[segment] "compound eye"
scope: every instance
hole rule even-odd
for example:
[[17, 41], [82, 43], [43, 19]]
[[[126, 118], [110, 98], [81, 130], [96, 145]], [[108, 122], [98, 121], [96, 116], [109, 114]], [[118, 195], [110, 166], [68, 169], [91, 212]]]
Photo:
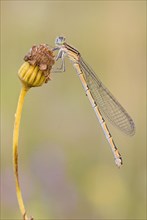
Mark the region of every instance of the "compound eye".
[[65, 37], [60, 36], [59, 38], [61, 42], [65, 42]]
[[60, 36], [55, 39], [55, 44], [59, 46], [64, 44], [65, 42], [65, 37]]

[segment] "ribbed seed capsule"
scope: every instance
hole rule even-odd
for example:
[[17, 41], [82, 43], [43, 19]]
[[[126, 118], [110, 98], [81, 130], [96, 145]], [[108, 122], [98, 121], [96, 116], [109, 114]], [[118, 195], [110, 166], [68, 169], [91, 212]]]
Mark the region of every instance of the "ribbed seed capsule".
[[30, 87], [36, 87], [41, 86], [44, 82], [45, 84], [46, 79], [45, 74], [44, 76], [43, 71], [40, 70], [38, 66], [33, 66], [27, 62], [24, 62], [20, 68], [18, 72], [18, 75], [23, 84], [25, 84], [25, 86]]
[[32, 87], [36, 87], [40, 86], [44, 83], [47, 83], [50, 78], [50, 71], [55, 61], [54, 60], [54, 56], [50, 48], [45, 44], [41, 44], [38, 46], [33, 46], [28, 53], [24, 58], [25, 61], [27, 61], [23, 63], [18, 72], [18, 75], [20, 79], [25, 86], [29, 88]]

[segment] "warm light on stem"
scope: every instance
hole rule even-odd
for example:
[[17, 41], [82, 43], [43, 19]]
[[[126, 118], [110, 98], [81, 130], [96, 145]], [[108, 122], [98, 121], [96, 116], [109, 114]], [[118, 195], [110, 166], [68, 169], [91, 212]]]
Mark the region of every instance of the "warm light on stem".
[[16, 187], [16, 190], [17, 198], [19, 206], [23, 219], [24, 220], [33, 220], [33, 218], [28, 218], [26, 212], [24, 204], [22, 195], [19, 181], [18, 160], [18, 148], [19, 130], [22, 111], [24, 100], [24, 99], [29, 88], [35, 87], [39, 87], [46, 83], [50, 80], [50, 71], [55, 61], [54, 62], [54, 57], [53, 53], [48, 46], [49, 45], [43, 44], [38, 45], [40, 46], [33, 46], [25, 57], [24, 59], [25, 61], [20, 68], [18, 72], [18, 76], [22, 83], [22, 86], [19, 98], [16, 112], [15, 117], [14, 129], [13, 134], [13, 164]]
[[18, 171], [18, 145], [19, 131], [21, 116], [24, 100], [24, 99], [29, 88], [23, 85], [21, 90], [19, 98], [16, 112], [15, 117], [14, 129], [13, 136], [13, 165], [15, 177], [16, 187], [16, 192], [19, 205], [20, 210], [24, 219], [24, 220], [28, 220], [28, 218], [26, 214], [26, 210], [25, 209], [24, 204], [20, 187]]

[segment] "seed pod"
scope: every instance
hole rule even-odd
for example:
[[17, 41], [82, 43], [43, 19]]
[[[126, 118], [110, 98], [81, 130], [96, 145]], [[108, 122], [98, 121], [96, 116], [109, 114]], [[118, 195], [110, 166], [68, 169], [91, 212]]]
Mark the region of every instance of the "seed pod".
[[38, 46], [33, 46], [28, 53], [24, 58], [25, 61], [27, 61], [23, 63], [18, 72], [18, 75], [21, 81], [25, 86], [29, 88], [32, 87], [36, 87], [40, 86], [44, 83], [47, 83], [50, 78], [50, 71], [55, 61], [54, 62], [54, 57], [53, 53], [47, 44], [41, 44]]

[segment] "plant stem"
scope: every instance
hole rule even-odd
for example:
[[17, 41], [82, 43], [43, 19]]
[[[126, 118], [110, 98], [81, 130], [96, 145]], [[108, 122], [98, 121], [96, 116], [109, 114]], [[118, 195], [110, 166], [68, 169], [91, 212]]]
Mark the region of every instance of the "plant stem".
[[19, 98], [16, 112], [15, 116], [15, 120], [13, 134], [13, 164], [16, 187], [16, 190], [17, 198], [20, 210], [24, 220], [28, 220], [28, 218], [26, 214], [26, 210], [25, 209], [23, 200], [20, 186], [19, 181], [18, 164], [18, 145], [19, 131], [21, 116], [24, 100], [24, 99], [29, 88], [23, 85], [22, 86]]

